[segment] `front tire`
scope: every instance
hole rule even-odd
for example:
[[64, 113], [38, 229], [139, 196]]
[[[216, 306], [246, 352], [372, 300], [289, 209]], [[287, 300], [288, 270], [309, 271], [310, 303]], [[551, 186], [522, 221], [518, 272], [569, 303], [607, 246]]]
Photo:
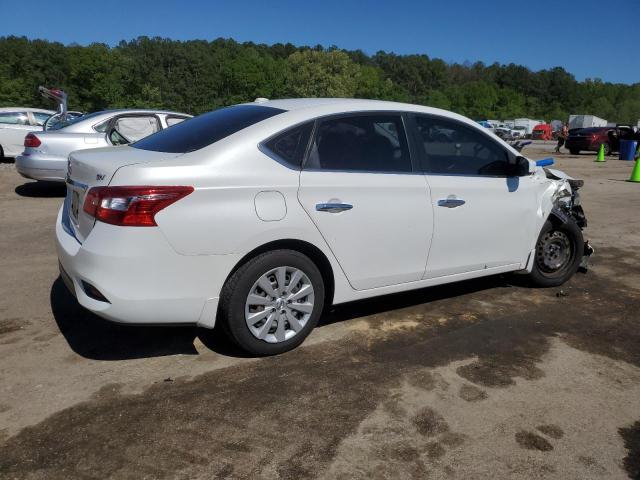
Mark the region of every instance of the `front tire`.
[[550, 220], [546, 221], [541, 231], [536, 245], [533, 266], [529, 278], [533, 285], [541, 287], [555, 287], [563, 284], [575, 274], [579, 267], [584, 249], [584, 242], [582, 233], [576, 222], [571, 219], [565, 223], [555, 226]]
[[317, 266], [305, 255], [297, 251], [281, 249], [267, 252], [252, 258], [234, 272], [227, 281], [221, 293], [220, 314], [222, 325], [229, 338], [243, 350], [254, 355], [272, 355], [286, 352], [300, 345], [316, 325], [322, 312], [325, 294], [323, 278]]
[[571, 155], [578, 155], [580, 154], [580, 150], [578, 149], [571, 149], [569, 150]]

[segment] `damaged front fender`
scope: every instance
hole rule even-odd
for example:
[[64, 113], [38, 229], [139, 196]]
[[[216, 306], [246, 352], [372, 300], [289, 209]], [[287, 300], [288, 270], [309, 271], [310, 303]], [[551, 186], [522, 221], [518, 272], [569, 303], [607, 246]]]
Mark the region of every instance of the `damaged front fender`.
[[[587, 220], [580, 201], [580, 195], [578, 191], [584, 184], [584, 181], [575, 179], [558, 170], [544, 168], [546, 177], [555, 181], [556, 185], [556, 189], [551, 198], [552, 204], [552, 209], [549, 215], [550, 220], [556, 222], [564, 223], [574, 220], [581, 230], [587, 227]], [[589, 257], [595, 252], [588, 240], [584, 242], [583, 257], [580, 266], [581, 271], [587, 271]]]

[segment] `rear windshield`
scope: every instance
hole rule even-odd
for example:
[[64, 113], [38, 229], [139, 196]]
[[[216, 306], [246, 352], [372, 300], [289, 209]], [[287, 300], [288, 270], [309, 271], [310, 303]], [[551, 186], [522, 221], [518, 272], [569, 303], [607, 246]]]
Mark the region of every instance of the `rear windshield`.
[[136, 148], [146, 150], [171, 153], [186, 153], [201, 149], [245, 128], [285, 111], [271, 107], [255, 105], [237, 105], [209, 112], [185, 121], [149, 136], [131, 145]]
[[61, 117], [52, 119], [50, 124], [48, 125], [47, 130], [59, 130], [68, 126], [73, 125], [82, 121], [101, 115], [105, 113], [104, 111], [99, 111], [93, 113], [79, 116], [74, 114], [70, 114], [66, 115], [64, 119]]

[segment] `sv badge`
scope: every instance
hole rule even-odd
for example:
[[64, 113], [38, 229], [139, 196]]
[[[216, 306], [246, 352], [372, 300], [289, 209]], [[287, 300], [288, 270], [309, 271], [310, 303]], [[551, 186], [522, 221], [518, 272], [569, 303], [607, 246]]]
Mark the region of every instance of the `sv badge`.
[[100, 181], [104, 179], [105, 177], [105, 175], [103, 174], [97, 174], [96, 176], [96, 180]]

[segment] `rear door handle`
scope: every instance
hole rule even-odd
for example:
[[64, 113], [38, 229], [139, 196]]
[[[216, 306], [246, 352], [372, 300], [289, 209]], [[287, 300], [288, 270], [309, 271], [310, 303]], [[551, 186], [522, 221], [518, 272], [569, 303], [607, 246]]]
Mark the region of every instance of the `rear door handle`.
[[320, 203], [316, 205], [316, 211], [334, 213], [338, 213], [352, 209], [354, 205], [343, 203]]
[[456, 198], [448, 198], [446, 199], [441, 199], [437, 201], [438, 206], [449, 208], [455, 208], [465, 204], [465, 200]]

